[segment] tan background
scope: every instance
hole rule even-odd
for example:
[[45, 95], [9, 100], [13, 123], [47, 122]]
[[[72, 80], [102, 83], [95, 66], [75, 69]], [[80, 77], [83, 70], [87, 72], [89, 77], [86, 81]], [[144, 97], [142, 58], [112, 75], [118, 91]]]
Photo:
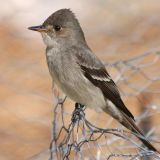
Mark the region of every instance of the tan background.
[[[51, 81], [45, 59], [45, 48], [40, 36], [36, 33], [27, 30], [27, 27], [40, 24], [53, 12], [61, 8], [71, 8], [76, 14], [85, 32], [87, 41], [92, 49], [103, 61], [111, 63], [117, 60], [123, 60], [153, 50], [159, 50], [160, 40], [160, 2], [157, 0], [116, 0], [98, 1], [84, 0], [76, 2], [74, 1], [55, 1], [47, 0], [46, 2], [35, 0], [26, 1], [12, 0], [0, 1], [1, 6], [0, 17], [0, 92], [0, 160], [29, 159], [40, 152], [46, 151], [50, 142], [52, 122], [53, 99]], [[126, 104], [135, 115], [139, 114], [138, 105], [135, 107], [138, 102], [135, 98], [124, 98]], [[160, 63], [156, 63], [152, 70], [147, 73], [159, 77]], [[157, 128], [156, 133], [160, 133], [158, 129], [159, 125], [158, 112], [153, 110], [153, 113], [157, 112], [154, 119], [154, 124]], [[159, 107], [159, 94], [155, 94], [147, 97], [153, 97], [152, 101]], [[160, 82], [156, 82], [150, 87], [160, 92]], [[96, 116], [91, 110], [88, 114], [91, 120]], [[116, 72], [111, 69], [110, 72], [113, 77], [116, 77]], [[141, 84], [136, 76], [133, 80]], [[146, 61], [153, 60], [150, 56]], [[69, 106], [70, 101], [66, 102]], [[146, 70], [149, 71], [148, 67]]]

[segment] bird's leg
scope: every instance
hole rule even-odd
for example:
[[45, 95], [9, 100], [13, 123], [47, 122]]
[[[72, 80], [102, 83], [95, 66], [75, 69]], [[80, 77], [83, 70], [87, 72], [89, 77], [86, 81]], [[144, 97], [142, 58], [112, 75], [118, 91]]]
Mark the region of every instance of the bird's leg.
[[79, 103], [75, 103], [75, 109], [83, 109], [84, 107], [85, 106]]
[[75, 103], [75, 108], [72, 114], [72, 119], [71, 119], [73, 123], [74, 123], [80, 120], [85, 116], [84, 109], [84, 105], [83, 105], [79, 103]]

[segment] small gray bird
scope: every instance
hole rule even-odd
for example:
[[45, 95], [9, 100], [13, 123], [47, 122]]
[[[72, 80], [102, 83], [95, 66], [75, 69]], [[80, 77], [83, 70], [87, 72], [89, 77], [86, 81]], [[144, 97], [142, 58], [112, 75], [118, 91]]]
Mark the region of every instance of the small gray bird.
[[54, 81], [63, 92], [74, 101], [84, 106], [104, 111], [120, 122], [123, 125], [130, 130], [137, 134], [138, 138], [152, 151], [157, 151], [155, 147], [145, 138], [142, 132], [136, 125], [135, 122], [134, 117], [130, 111], [126, 107], [121, 98], [118, 90], [116, 85], [106, 70], [104, 65], [102, 63], [87, 45], [83, 32], [78, 21], [72, 11], [68, 9], [62, 9], [57, 11], [47, 18], [43, 24], [39, 26], [29, 27], [30, 30], [37, 31], [41, 33], [43, 40], [47, 47], [46, 50], [46, 54], [49, 71]]

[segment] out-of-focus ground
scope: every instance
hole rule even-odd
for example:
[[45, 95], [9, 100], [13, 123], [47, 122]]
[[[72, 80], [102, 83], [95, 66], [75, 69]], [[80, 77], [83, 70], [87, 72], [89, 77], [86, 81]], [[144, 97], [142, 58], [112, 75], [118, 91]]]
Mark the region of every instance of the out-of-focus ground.
[[[53, 103], [52, 86], [52, 82], [48, 72], [45, 57], [45, 47], [41, 40], [41, 36], [26, 29], [28, 26], [43, 22], [44, 19], [51, 13], [60, 8], [66, 7], [72, 9], [78, 16], [84, 29], [88, 43], [92, 49], [104, 62], [109, 61], [109, 63], [119, 60], [127, 59], [152, 50], [160, 50], [160, 3], [158, 0], [136, 1], [123, 0], [117, 1], [113, 0], [103, 1], [97, 1], [93, 2], [89, 0], [80, 2], [74, 6], [74, 2], [71, 1], [68, 3], [61, 1], [62, 4], [48, 1], [43, 8], [44, 2], [35, 0], [33, 4], [29, 1], [28, 7], [23, 10], [24, 4], [15, 0], [11, 0], [12, 7], [17, 9], [10, 11], [7, 7], [5, 11], [5, 8], [10, 1], [2, 2], [5, 7], [1, 6], [3, 13], [0, 22], [0, 97], [0, 160], [29, 159], [36, 154], [47, 149], [50, 142], [51, 135]], [[136, 116], [139, 114], [138, 101], [134, 98], [125, 98], [125, 102]], [[156, 63], [150, 72], [159, 76], [160, 63]], [[153, 94], [153, 99], [156, 104], [160, 104], [159, 98], [159, 94]], [[151, 88], [160, 91], [160, 82], [156, 82]], [[97, 116], [93, 111], [88, 112], [88, 117], [92, 119]], [[155, 126], [159, 126], [158, 114], [153, 120]], [[110, 72], [113, 77], [117, 76], [115, 71], [111, 69]], [[146, 61], [153, 60], [150, 56]], [[104, 114], [100, 119], [103, 121]], [[68, 106], [71, 101], [67, 101]], [[160, 131], [156, 131], [158, 135]], [[135, 76], [135, 81], [138, 81]]]

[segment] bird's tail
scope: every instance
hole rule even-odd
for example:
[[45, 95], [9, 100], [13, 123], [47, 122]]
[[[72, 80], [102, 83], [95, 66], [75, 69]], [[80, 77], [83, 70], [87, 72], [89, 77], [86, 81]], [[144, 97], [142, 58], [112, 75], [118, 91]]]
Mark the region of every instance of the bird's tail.
[[147, 149], [149, 149], [160, 154], [160, 152], [147, 140], [142, 132], [136, 125], [133, 119], [132, 119], [125, 114], [126, 113], [120, 112], [123, 114], [123, 118], [124, 118], [122, 122], [120, 122], [120, 123], [130, 130], [136, 134], [137, 138], [139, 138], [143, 144], [147, 147], [149, 148]]

